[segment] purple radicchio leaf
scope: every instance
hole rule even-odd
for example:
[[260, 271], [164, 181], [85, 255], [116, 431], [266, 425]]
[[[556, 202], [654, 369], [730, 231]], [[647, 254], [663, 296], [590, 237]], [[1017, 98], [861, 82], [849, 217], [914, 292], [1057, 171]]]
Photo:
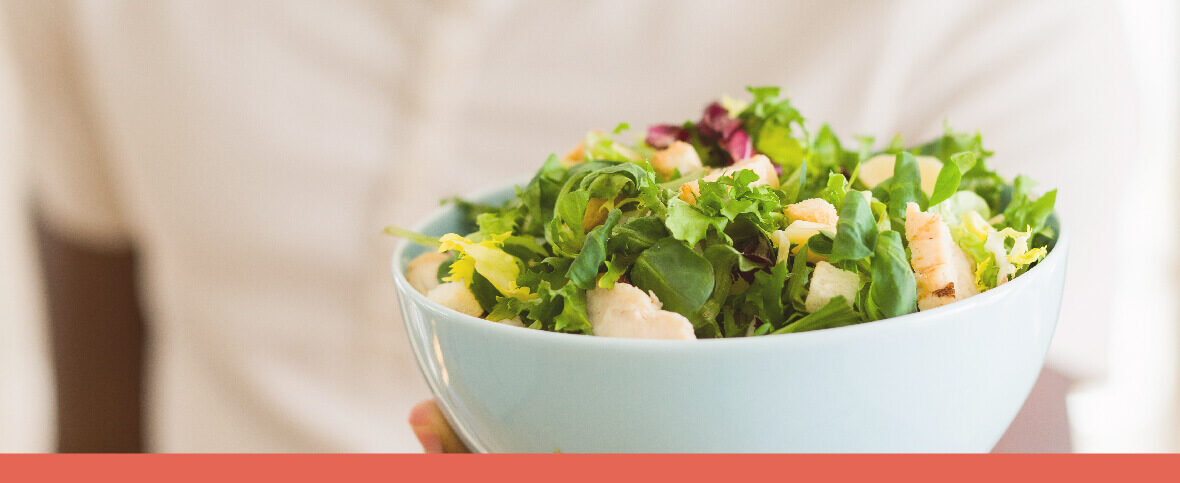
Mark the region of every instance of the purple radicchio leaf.
[[676, 141], [687, 141], [690, 137], [689, 132], [685, 130], [682, 126], [667, 124], [660, 124], [649, 127], [645, 142], [654, 149], [665, 149]]
[[702, 137], [715, 139], [718, 138], [727, 138], [736, 130], [741, 126], [741, 120], [730, 117], [728, 111], [718, 103], [714, 102], [707, 106], [704, 112], [701, 120], [698, 124], [698, 131]]
[[750, 136], [742, 129], [737, 129], [729, 136], [722, 141], [723, 148], [731, 155], [733, 162], [743, 161], [747, 159], [755, 154]]

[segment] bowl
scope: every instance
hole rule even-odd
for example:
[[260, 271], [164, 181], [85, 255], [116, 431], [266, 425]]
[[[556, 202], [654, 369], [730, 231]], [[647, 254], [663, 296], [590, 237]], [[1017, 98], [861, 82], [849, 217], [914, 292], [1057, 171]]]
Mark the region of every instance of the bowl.
[[[1063, 289], [1069, 243], [1068, 232], [1063, 230], [1050, 254], [1028, 272], [988, 292], [936, 309], [879, 321], [802, 333], [743, 338], [684, 341], [604, 338], [518, 328], [461, 314], [436, 304], [414, 290], [403, 275], [407, 262], [426, 249], [403, 241], [394, 254], [393, 273], [404, 323], [421, 370], [452, 427], [472, 451], [522, 453], [581, 452], [985, 452], [992, 449], [1020, 409], [1040, 371], [1056, 325]], [[456, 207], [441, 209], [415, 228], [430, 235], [469, 230]], [[471, 197], [482, 202], [501, 202], [513, 196], [512, 186]]]

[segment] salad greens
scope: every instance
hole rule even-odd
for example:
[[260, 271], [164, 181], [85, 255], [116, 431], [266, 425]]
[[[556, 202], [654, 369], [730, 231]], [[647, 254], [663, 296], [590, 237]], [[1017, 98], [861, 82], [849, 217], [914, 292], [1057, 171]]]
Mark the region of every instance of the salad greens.
[[622, 123], [610, 134], [593, 130], [570, 154], [549, 156], [532, 179], [501, 207], [456, 201], [471, 219], [470, 232], [433, 238], [391, 226], [386, 232], [450, 254], [427, 278], [431, 284], [454, 282], [467, 286], [487, 318], [541, 330], [595, 334], [596, 298], [626, 285], [642, 290], [658, 310], [680, 314], [698, 338], [757, 336], [824, 329], [894, 317], [943, 305], [996, 287], [1027, 271], [1049, 253], [1057, 236], [1052, 216], [1056, 192], [1034, 193], [1032, 180], [1020, 175], [1011, 183], [990, 169], [980, 135], [951, 130], [927, 143], [909, 147], [897, 136], [883, 150], [874, 150], [872, 137], [844, 144], [828, 124], [809, 132], [803, 116], [776, 87], [755, 87], [748, 102], [726, 98], [708, 105], [699, 121], [651, 126], [642, 141], [631, 144], [616, 139], [630, 127]]

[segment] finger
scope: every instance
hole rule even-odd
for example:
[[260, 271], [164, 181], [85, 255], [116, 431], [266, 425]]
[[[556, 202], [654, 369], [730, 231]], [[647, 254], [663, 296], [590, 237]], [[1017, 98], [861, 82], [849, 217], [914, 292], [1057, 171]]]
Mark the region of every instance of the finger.
[[426, 453], [465, 453], [469, 451], [450, 427], [437, 404], [434, 400], [427, 400], [416, 405], [410, 412], [409, 423]]

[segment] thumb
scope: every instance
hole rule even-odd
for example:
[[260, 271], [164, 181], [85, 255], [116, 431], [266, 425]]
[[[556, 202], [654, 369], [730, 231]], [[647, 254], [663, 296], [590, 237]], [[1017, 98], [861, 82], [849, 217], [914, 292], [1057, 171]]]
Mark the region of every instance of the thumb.
[[470, 452], [453, 431], [445, 419], [435, 400], [427, 400], [417, 404], [410, 412], [409, 423], [426, 453], [465, 453]]

